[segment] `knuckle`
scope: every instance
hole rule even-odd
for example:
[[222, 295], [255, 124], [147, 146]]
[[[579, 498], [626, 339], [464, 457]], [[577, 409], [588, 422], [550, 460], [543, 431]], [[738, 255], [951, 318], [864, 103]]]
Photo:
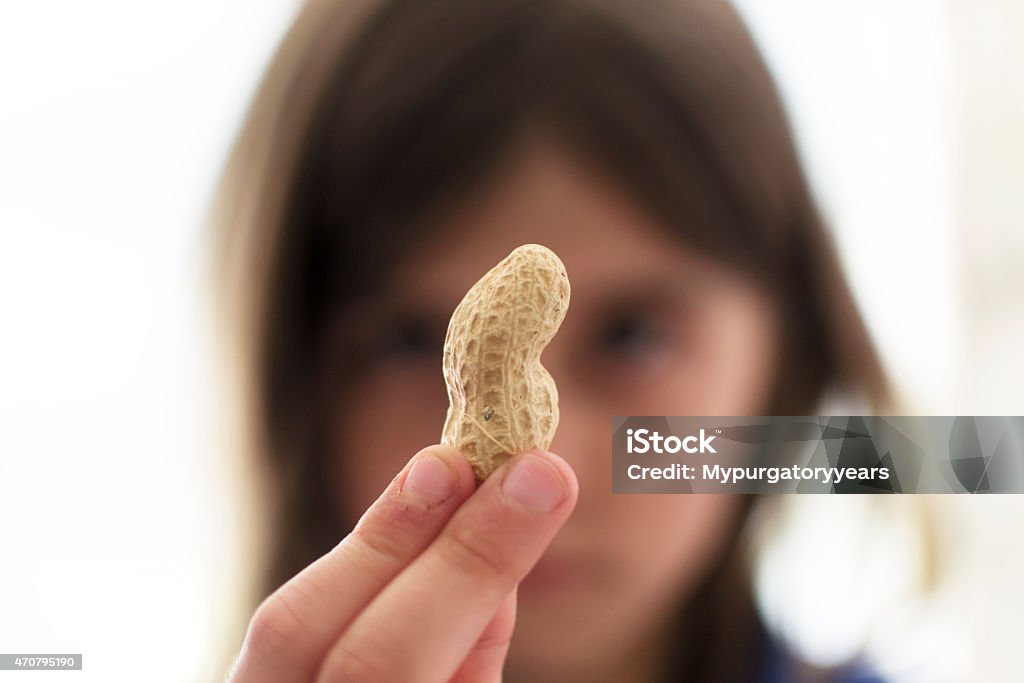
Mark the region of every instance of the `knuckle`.
[[502, 656], [510, 646], [511, 640], [511, 632], [507, 635], [487, 637], [482, 639], [475, 644], [472, 649], [472, 653], [477, 656]]
[[501, 628], [486, 632], [482, 635], [474, 645], [473, 650], [474, 653], [491, 653], [503, 651], [509, 647], [514, 627], [514, 622], [509, 620], [508, 624], [502, 624]]
[[501, 579], [511, 574], [507, 554], [497, 539], [501, 538], [499, 534], [475, 533], [473, 529], [460, 525], [455, 527], [439, 538], [438, 547], [444, 561], [474, 576], [487, 579]]
[[417, 532], [434, 514], [436, 510], [411, 501], [406, 496], [388, 496], [378, 504], [378, 508], [369, 520], [371, 526], [378, 526], [390, 534], [400, 534], [407, 535]]
[[306, 626], [284, 596], [278, 591], [265, 599], [257, 609], [250, 623], [246, 638], [245, 651], [261, 657], [289, 651], [302, 641], [306, 632]]
[[380, 506], [373, 516], [360, 523], [350, 534], [350, 540], [365, 549], [392, 561], [400, 561], [406, 558], [409, 545], [424, 531], [431, 512], [420, 506], [410, 504], [404, 501], [392, 498], [381, 502]]
[[377, 683], [394, 679], [376, 659], [342, 641], [338, 643], [332, 651], [317, 679], [318, 683]]

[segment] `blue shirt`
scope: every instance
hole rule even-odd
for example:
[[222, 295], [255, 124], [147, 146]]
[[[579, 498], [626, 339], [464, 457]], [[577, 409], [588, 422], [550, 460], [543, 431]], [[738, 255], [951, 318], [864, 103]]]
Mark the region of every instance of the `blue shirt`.
[[[762, 651], [760, 673], [755, 683], [791, 683], [794, 679], [795, 660], [774, 638], [767, 638]], [[830, 683], [887, 683], [884, 679], [864, 664], [857, 663], [823, 674], [821, 680]]]

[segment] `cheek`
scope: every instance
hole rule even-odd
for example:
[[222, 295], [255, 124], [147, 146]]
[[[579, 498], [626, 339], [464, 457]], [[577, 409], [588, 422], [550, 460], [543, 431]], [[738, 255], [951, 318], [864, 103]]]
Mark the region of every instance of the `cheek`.
[[776, 379], [778, 325], [768, 304], [751, 292], [723, 292], [716, 304], [703, 313], [689, 340], [689, 347], [678, 355], [678, 361], [669, 368], [652, 387], [648, 395], [650, 407], [659, 409], [648, 414], [709, 415], [761, 415], [766, 411]]
[[705, 337], [697, 382], [700, 386], [704, 415], [759, 415], [765, 412], [775, 380], [775, 369], [778, 365], [777, 346], [777, 323], [762, 306], [741, 300], [730, 310], [711, 320]]
[[332, 481], [333, 489], [341, 502], [341, 513], [352, 522], [360, 516], [412, 456], [421, 449], [439, 440], [447, 408], [447, 400], [439, 369], [433, 372], [408, 372], [374, 371], [371, 375], [349, 387], [349, 398], [343, 401], [334, 424]]

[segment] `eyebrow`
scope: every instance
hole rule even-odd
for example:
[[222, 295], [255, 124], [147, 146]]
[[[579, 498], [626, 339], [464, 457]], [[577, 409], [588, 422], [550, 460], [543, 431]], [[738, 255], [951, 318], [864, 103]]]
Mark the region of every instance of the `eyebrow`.
[[454, 309], [447, 311], [447, 306], [415, 294], [411, 296], [406, 292], [386, 291], [366, 295], [335, 311], [330, 326], [347, 328], [347, 336], [353, 339], [361, 337], [352, 328], [368, 328], [397, 319], [412, 317], [445, 329]]
[[672, 278], [660, 275], [645, 273], [627, 283], [600, 281], [589, 299], [599, 303], [602, 309], [613, 309], [634, 306], [642, 306], [646, 308], [656, 308], [674, 306], [682, 303], [689, 304], [700, 299], [702, 293], [708, 290], [709, 285], [692, 276], [685, 276], [681, 278]]
[[[663, 271], [641, 273], [625, 282], [621, 277], [610, 280], [594, 278], [584, 283], [588, 291], [587, 299], [601, 311], [635, 308], [649, 309], [668, 308], [699, 301], [701, 294], [714, 286], [693, 274], [684, 272], [680, 278]], [[451, 315], [463, 296], [461, 292], [437, 297], [425, 296], [419, 291], [393, 287], [366, 295], [344, 307], [335, 317], [335, 324], [370, 326], [403, 317], [414, 317], [445, 330]], [[442, 298], [451, 300], [442, 302]]]

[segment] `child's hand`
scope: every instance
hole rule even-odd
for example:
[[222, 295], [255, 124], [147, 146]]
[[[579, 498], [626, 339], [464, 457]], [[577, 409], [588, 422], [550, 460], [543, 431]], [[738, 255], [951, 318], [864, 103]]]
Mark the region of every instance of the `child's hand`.
[[499, 681], [515, 619], [516, 586], [536, 562], [573, 509], [577, 495], [577, 481], [570, 467], [559, 457], [533, 450], [512, 458], [476, 490], [471, 466], [456, 450], [443, 446], [430, 446], [417, 454], [368, 510], [350, 535], [267, 598], [255, 613], [230, 680], [238, 683], [336, 681], [425, 681]]

